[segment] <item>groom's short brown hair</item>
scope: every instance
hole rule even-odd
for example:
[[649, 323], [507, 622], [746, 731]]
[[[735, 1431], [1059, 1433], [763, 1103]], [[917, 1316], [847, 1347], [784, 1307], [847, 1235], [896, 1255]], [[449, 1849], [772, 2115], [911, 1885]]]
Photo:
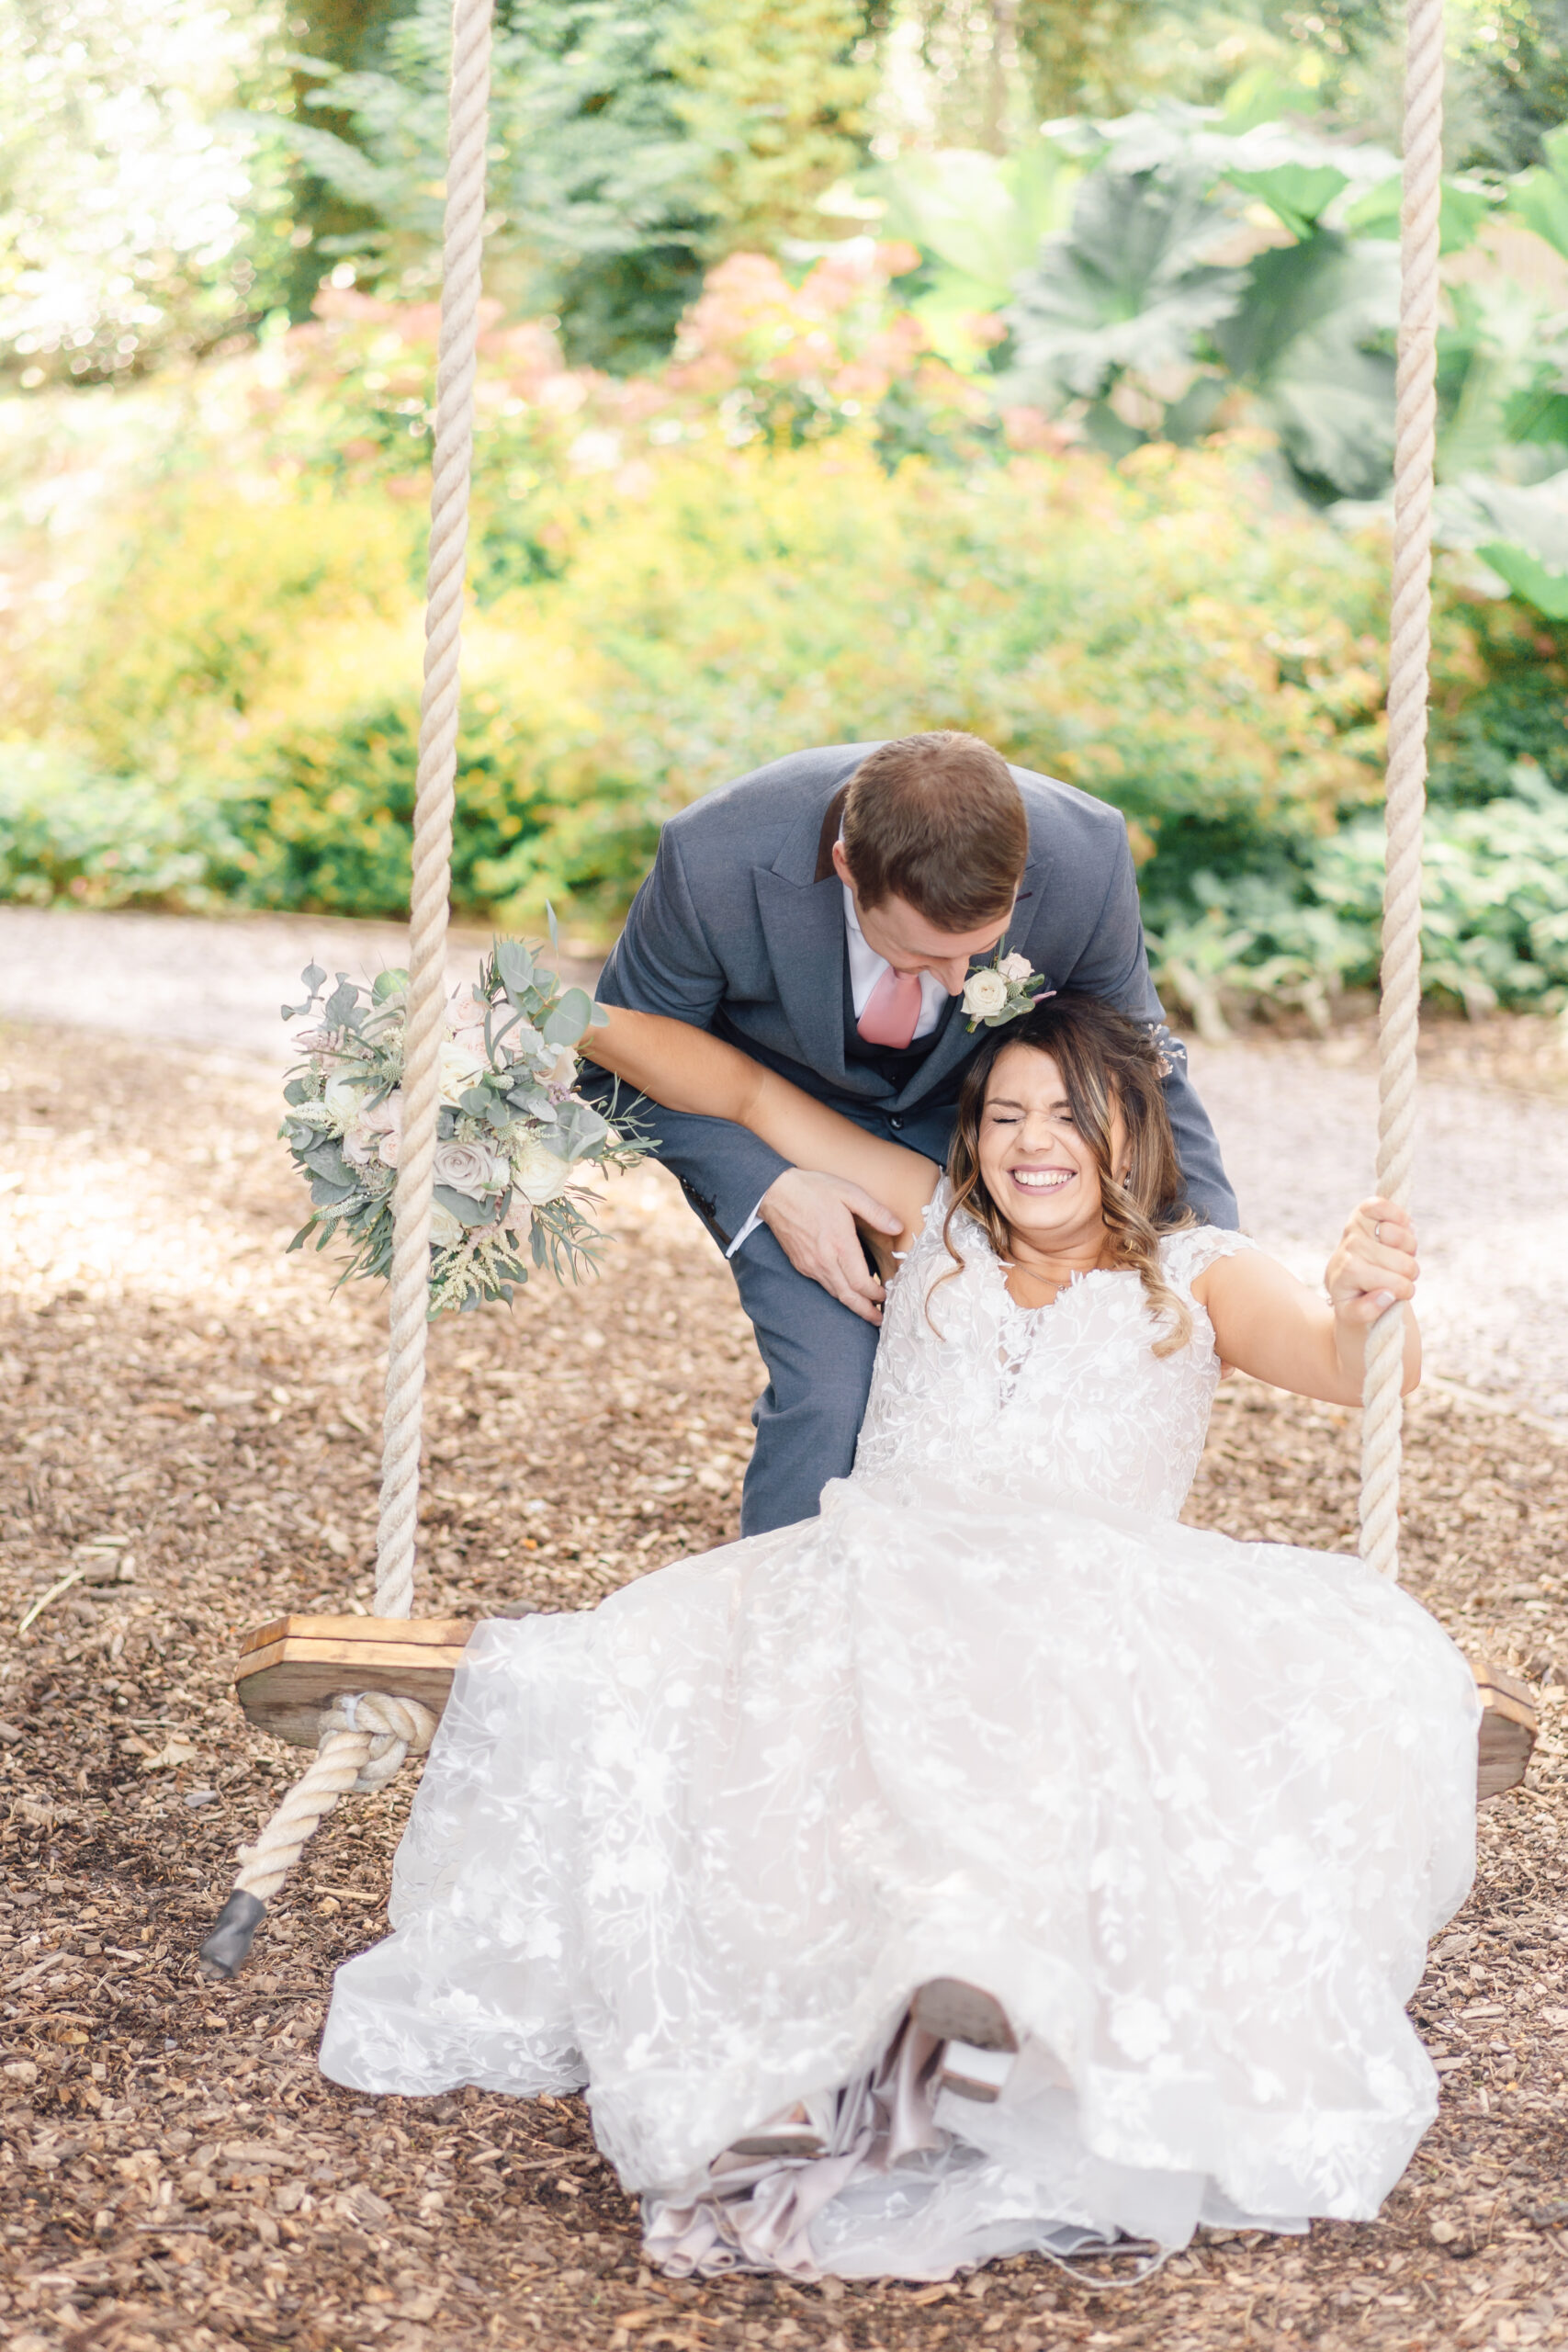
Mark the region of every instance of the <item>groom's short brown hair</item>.
[[1007, 763], [994, 748], [964, 732], [939, 729], [883, 743], [862, 763], [850, 780], [841, 820], [844, 850], [859, 903], [872, 910], [896, 895], [940, 930], [954, 935], [974, 930], [1010, 910], [1028, 852], [1028, 825], [1021, 796]]

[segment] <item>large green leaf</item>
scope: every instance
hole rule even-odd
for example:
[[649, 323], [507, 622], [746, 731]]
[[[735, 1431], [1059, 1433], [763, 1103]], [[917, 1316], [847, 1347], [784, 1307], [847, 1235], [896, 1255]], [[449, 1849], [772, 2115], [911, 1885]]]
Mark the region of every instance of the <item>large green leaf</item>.
[[[1439, 219], [1439, 249], [1443, 256], [1469, 249], [1483, 223], [1495, 209], [1491, 192], [1446, 178], [1441, 184]], [[1358, 238], [1397, 241], [1401, 234], [1403, 177], [1396, 174], [1367, 190], [1338, 215], [1338, 224]]]
[[1513, 219], [1540, 236], [1560, 254], [1568, 256], [1568, 124], [1549, 132], [1541, 142], [1546, 163], [1515, 179], [1509, 210]]
[[1264, 202], [1297, 239], [1309, 235], [1327, 207], [1349, 184], [1346, 173], [1331, 165], [1311, 165], [1293, 162], [1261, 170], [1230, 170], [1224, 175], [1235, 187]]
[[1440, 544], [1472, 549], [1519, 595], [1553, 621], [1568, 620], [1568, 469], [1535, 483], [1520, 483], [1473, 473], [1439, 491], [1437, 503], [1437, 531]]
[[1477, 552], [1506, 582], [1513, 592], [1536, 606], [1546, 616], [1555, 621], [1568, 621], [1568, 571], [1551, 571], [1526, 548], [1510, 543], [1494, 540], [1482, 543]]
[[1397, 318], [1398, 254], [1386, 244], [1351, 240], [1320, 228], [1292, 246], [1269, 249], [1249, 264], [1244, 297], [1228, 318], [1215, 324], [1212, 338], [1224, 364], [1258, 400], [1264, 413], [1279, 432], [1286, 456], [1301, 476], [1345, 497], [1373, 497], [1384, 488], [1392, 458], [1395, 363], [1390, 351], [1371, 346], [1392, 334]]
[[1018, 388], [1027, 397], [1098, 396], [1127, 368], [1149, 377], [1190, 368], [1201, 336], [1232, 312], [1247, 284], [1243, 270], [1214, 266], [1207, 257], [1235, 225], [1234, 206], [1208, 194], [1209, 173], [1189, 164], [1131, 174], [1104, 167], [1085, 180], [1077, 193], [1069, 231], [1046, 240], [1035, 266], [1022, 277], [1010, 314], [1015, 336]]
[[1568, 443], [1568, 409], [1561, 391], [1568, 354], [1549, 299], [1499, 273], [1450, 288], [1450, 320], [1439, 330], [1439, 476], [1448, 481], [1506, 470], [1504, 447], [1514, 443]]
[[976, 151], [953, 149], [906, 157], [877, 173], [873, 186], [886, 205], [881, 233], [914, 242], [925, 257], [964, 282], [976, 307], [997, 308], [1010, 297], [1017, 276], [1035, 259], [1042, 237], [1066, 226], [1080, 168], [1042, 140], [1018, 156], [1005, 160]]

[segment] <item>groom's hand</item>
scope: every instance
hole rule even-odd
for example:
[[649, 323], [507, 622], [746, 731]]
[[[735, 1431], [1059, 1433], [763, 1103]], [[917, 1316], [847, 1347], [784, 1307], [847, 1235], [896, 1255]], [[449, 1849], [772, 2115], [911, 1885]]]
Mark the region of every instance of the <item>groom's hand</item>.
[[867, 1264], [855, 1222], [897, 1238], [902, 1228], [899, 1218], [854, 1182], [807, 1170], [789, 1169], [778, 1177], [761, 1200], [758, 1212], [796, 1270], [818, 1283], [843, 1306], [874, 1325], [881, 1322], [884, 1284]]

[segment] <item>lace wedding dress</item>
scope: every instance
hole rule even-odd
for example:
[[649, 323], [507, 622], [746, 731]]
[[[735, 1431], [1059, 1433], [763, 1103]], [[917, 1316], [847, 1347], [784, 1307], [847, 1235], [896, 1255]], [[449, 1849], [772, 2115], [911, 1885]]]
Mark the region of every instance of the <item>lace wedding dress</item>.
[[[1404, 2012], [1431, 1935], [1461, 1904], [1472, 1876], [1478, 1699], [1464, 1660], [1418, 1603], [1349, 1556], [1231, 1540], [1177, 1521], [1202, 1448], [1218, 1365], [1192, 1279], [1242, 1237], [1203, 1227], [1164, 1241], [1166, 1276], [1194, 1310], [1191, 1343], [1164, 1359], [1135, 1274], [1090, 1272], [1036, 1311], [1019, 1309], [978, 1227], [959, 1220], [960, 1274], [942, 1246], [943, 1192], [892, 1291], [854, 1475], [828, 1487], [820, 1518], [671, 1565], [585, 1613], [486, 1623], [470, 1641], [396, 1861], [391, 1938], [339, 1970], [321, 2060], [329, 2076], [367, 2091], [422, 2095], [468, 2083], [523, 2097], [587, 2086], [598, 2143], [644, 2204], [649, 2254], [677, 2270], [737, 2265], [931, 2278], [1010, 2251], [1068, 2252], [1129, 2233], [1175, 2246], [1201, 2221], [1301, 2228], [1306, 2216], [1371, 2217], [1436, 2111], [1435, 2074]], [[929, 2042], [905, 2021], [915, 1988], [939, 1975], [977, 1983], [1002, 2001], [1023, 2047], [996, 2105], [931, 2094]], [[829, 2144], [815, 2160], [723, 2158], [728, 2143], [803, 2098]]]

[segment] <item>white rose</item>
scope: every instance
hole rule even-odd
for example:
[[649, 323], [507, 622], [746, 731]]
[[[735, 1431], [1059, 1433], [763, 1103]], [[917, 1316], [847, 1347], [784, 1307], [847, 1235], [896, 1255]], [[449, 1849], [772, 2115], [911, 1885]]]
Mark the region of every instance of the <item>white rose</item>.
[[558, 1198], [565, 1190], [570, 1174], [567, 1164], [530, 1136], [513, 1145], [510, 1159], [514, 1185], [525, 1199], [536, 1207]]
[[562, 1050], [553, 1067], [543, 1074], [541, 1082], [548, 1088], [569, 1092], [576, 1083], [579, 1065], [576, 1050], [569, 1047]]
[[977, 1020], [985, 1019], [1003, 1010], [1008, 1001], [1008, 984], [997, 969], [987, 967], [971, 973], [966, 979], [963, 992], [963, 1011], [968, 1018]]
[[453, 1140], [437, 1144], [434, 1159], [434, 1181], [476, 1199], [502, 1182], [502, 1164], [494, 1148], [484, 1141], [461, 1142]]
[[439, 1204], [433, 1202], [431, 1212], [430, 1240], [435, 1247], [443, 1249], [461, 1244], [465, 1237], [466, 1228], [457, 1217]]
[[364, 1102], [366, 1091], [375, 1082], [367, 1077], [340, 1073], [329, 1079], [323, 1091], [323, 1107], [333, 1120], [346, 1127], [357, 1118]]
[[454, 1040], [442, 1043], [439, 1055], [440, 1077], [440, 1102], [449, 1107], [458, 1107], [462, 1095], [475, 1085], [486, 1071], [487, 1065], [481, 1056], [467, 1046]]
[[1026, 957], [1014, 951], [1001, 959], [998, 967], [1002, 978], [1010, 982], [1020, 983], [1026, 981], [1033, 976], [1032, 969]]

